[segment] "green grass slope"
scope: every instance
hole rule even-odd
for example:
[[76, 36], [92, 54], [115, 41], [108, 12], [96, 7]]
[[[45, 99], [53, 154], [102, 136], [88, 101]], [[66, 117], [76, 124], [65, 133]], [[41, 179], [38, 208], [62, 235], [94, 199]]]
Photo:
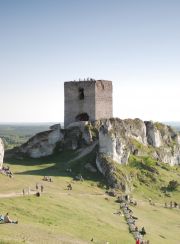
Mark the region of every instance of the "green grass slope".
[[[135, 242], [128, 231], [129, 230], [123, 217], [113, 214], [119, 207], [118, 203], [115, 203], [114, 198], [108, 197], [104, 194], [105, 190], [97, 187], [98, 181], [100, 176], [91, 177], [92, 179], [88, 179], [88, 175], [84, 173], [86, 180], [82, 182], [72, 181], [73, 191], [66, 190], [68, 182], [71, 182], [73, 174], [68, 176], [65, 170], [67, 162], [76, 155], [71, 152], [65, 152], [55, 156], [40, 160], [32, 159], [27, 159], [6, 161], [14, 173], [13, 180], [0, 174], [0, 183], [1, 187], [0, 196], [4, 194], [18, 193], [23, 191], [21, 189], [31, 187], [31, 192], [35, 192], [35, 183], [44, 184], [44, 192], [40, 198], [33, 195], [21, 196], [4, 198], [0, 198], [0, 204], [1, 214], [8, 212], [12, 218], [20, 220], [18, 225], [8, 224], [0, 224], [1, 229], [0, 236], [1, 243], [9, 242], [12, 243], [92, 243], [89, 241], [93, 238], [95, 243], [122, 243], [127, 244]], [[52, 176], [53, 182], [46, 182], [42, 181], [43, 174]], [[75, 166], [76, 170], [80, 170], [79, 166], [84, 164], [82, 158], [77, 166]], [[90, 162], [93, 159], [89, 157]], [[86, 156], [83, 160], [87, 160]]]
[[[106, 188], [105, 183], [100, 174], [90, 173], [84, 169], [84, 165], [89, 162], [94, 164], [95, 160], [95, 151], [88, 155], [70, 164], [69, 161], [77, 156], [77, 152], [65, 151], [43, 159], [36, 159], [6, 160], [5, 164], [9, 165], [14, 174], [12, 179], [0, 174], [0, 215], [8, 212], [12, 218], [20, 220], [18, 225], [8, 224], [0, 224], [0, 243], [88, 243], [93, 243], [90, 241], [93, 237], [95, 243], [104, 244], [108, 242], [112, 244], [134, 244], [135, 241], [129, 232], [128, 227], [123, 216], [114, 214], [119, 208], [119, 204], [115, 202], [115, 198], [109, 197], [105, 194]], [[167, 166], [157, 166], [150, 158], [131, 158], [129, 166], [119, 166], [119, 171], [133, 175], [133, 196], [138, 202], [138, 206], [133, 208], [134, 215], [138, 217], [137, 225], [140, 229], [143, 225], [148, 233], [145, 239], [149, 239], [151, 244], [180, 244], [179, 232], [180, 222], [180, 209], [164, 209], [164, 201], [168, 202], [171, 200], [180, 202], [179, 188], [167, 196], [161, 191], [161, 187], [166, 186], [170, 180], [174, 179], [178, 180], [180, 173], [179, 168], [170, 168]], [[44, 193], [39, 198], [34, 195], [36, 183], [44, 185]], [[11, 194], [22, 193], [23, 187], [27, 191], [30, 186], [32, 195], [11, 197]], [[85, 180], [82, 182], [71, 180], [78, 173], [82, 174]], [[46, 182], [42, 181], [43, 175], [48, 175], [52, 176], [53, 182]], [[71, 182], [73, 188], [72, 192], [67, 190], [67, 184]], [[151, 167], [155, 168], [159, 174], [150, 174]], [[155, 204], [155, 206], [150, 205], [147, 200], [151, 197]], [[72, 173], [65, 172], [67, 167], [72, 167]], [[5, 194], [10, 196], [5, 198]]]

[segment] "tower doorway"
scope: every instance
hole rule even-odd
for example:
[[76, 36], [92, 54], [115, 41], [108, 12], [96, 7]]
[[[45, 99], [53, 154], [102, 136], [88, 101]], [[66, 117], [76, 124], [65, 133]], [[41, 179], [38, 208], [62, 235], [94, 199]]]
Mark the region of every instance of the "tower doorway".
[[80, 113], [82, 114], [78, 114], [75, 119], [77, 120], [75, 121], [89, 121], [89, 115], [86, 113]]

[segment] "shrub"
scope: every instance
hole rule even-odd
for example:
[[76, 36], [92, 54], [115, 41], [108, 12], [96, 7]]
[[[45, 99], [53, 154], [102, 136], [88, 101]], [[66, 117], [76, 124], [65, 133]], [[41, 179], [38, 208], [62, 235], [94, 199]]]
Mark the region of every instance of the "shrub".
[[167, 188], [169, 191], [173, 191], [176, 190], [179, 185], [178, 181], [174, 180], [170, 181], [169, 182], [169, 183], [167, 187]]

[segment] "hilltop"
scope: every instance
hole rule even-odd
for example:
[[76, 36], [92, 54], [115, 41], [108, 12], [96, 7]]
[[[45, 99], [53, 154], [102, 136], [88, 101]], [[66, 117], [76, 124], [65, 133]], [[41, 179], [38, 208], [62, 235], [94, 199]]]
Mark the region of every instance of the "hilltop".
[[[146, 171], [146, 178], [149, 178], [149, 184], [159, 178], [157, 166], [158, 168], [180, 165], [180, 133], [176, 131], [169, 126], [157, 122], [145, 121], [145, 122], [139, 119], [134, 120], [130, 119], [123, 120], [122, 119], [110, 119], [100, 120], [93, 122], [76, 122], [71, 124], [65, 129], [61, 129], [60, 125], [51, 126], [49, 130], [37, 134], [21, 146], [15, 149], [11, 153], [15, 156], [19, 155], [20, 157], [24, 155], [34, 158], [38, 158], [51, 155], [55, 152], [60, 152], [66, 150], [71, 150], [75, 151], [80, 150], [81, 154], [84, 155], [91, 152], [94, 156], [93, 163], [89, 164], [85, 164], [85, 166], [92, 170], [99, 171], [105, 178], [109, 186], [119, 189], [123, 191], [130, 192], [134, 181], [137, 177], [142, 180], [142, 175], [138, 173], [140, 169]], [[126, 172], [128, 168], [132, 168], [132, 173]], [[67, 169], [71, 165], [66, 165]]]

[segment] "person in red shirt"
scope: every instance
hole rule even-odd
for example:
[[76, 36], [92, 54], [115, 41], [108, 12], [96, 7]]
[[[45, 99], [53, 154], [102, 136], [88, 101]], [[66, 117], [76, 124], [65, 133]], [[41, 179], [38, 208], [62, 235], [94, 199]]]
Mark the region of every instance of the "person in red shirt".
[[138, 238], [136, 241], [136, 244], [140, 244], [140, 240]]

